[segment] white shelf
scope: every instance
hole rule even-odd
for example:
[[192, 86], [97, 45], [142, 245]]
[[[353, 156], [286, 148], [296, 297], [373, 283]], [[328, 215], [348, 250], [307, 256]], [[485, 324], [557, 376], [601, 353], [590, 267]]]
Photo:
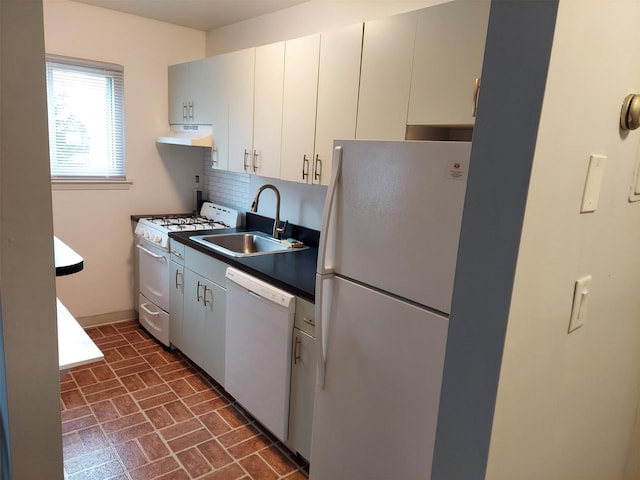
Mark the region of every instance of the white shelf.
[[104, 355], [79, 324], [64, 305], [57, 299], [59, 364], [60, 371], [62, 377], [71, 368], [99, 361], [104, 359]]

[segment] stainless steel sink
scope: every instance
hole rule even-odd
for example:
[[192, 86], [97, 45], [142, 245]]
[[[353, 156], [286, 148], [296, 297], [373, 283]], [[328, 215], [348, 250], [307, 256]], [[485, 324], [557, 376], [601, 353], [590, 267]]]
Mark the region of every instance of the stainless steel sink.
[[286, 245], [262, 232], [243, 232], [241, 233], [236, 233], [212, 235], [199, 235], [191, 236], [190, 239], [213, 250], [235, 257], [245, 257], [296, 251], [305, 249], [309, 247], [293, 248]]

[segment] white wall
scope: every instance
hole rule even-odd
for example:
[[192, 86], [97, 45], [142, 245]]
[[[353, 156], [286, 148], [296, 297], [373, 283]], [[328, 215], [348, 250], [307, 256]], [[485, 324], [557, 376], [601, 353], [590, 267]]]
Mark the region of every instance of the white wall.
[[[130, 315], [134, 307], [134, 265], [132, 228], [129, 218], [131, 214], [180, 212], [191, 211], [194, 174], [202, 174], [201, 149], [191, 149], [172, 146], [157, 146], [154, 140], [168, 129], [168, 87], [167, 66], [204, 57], [205, 33], [198, 31], [65, 0], [46, 0], [44, 4], [45, 43], [46, 52], [124, 65], [127, 179], [133, 182], [129, 190], [54, 190], [53, 195], [54, 229], [59, 237], [84, 257], [85, 270], [75, 275], [58, 279], [58, 294], [75, 316], [80, 317], [119, 312]], [[17, 201], [21, 201], [31, 193], [26, 184], [24, 193]]]
[[[629, 203], [628, 196], [640, 141], [640, 130], [623, 135], [617, 127], [622, 100], [628, 93], [637, 92], [640, 85], [640, 32], [637, 27], [640, 3], [621, 0], [560, 0], [559, 11], [527, 203], [505, 343], [486, 478], [491, 480], [622, 479], [640, 391], [640, 276], [640, 203]], [[598, 211], [590, 214], [578, 214], [590, 154], [605, 154], [608, 158]], [[567, 331], [576, 278], [594, 275], [585, 325], [569, 335]]]
[[0, 281], [1, 288], [0, 333], [0, 441], [0, 449], [9, 441], [12, 473], [8, 476], [5, 452], [0, 452], [0, 476], [4, 479], [20, 480], [43, 479], [63, 479], [62, 451], [53, 246], [53, 229], [48, 151], [44, 59], [44, 41], [42, 27], [42, 5], [40, 1], [19, 2], [2, 0], [0, 4]]

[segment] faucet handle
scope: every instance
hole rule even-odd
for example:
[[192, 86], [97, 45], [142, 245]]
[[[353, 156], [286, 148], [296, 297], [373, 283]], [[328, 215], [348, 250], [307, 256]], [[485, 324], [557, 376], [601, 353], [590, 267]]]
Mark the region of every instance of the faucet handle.
[[280, 228], [281, 227], [277, 227], [276, 230], [276, 231], [278, 235], [278, 239], [281, 239], [283, 236], [288, 225], [288, 220], [284, 222], [284, 226]]

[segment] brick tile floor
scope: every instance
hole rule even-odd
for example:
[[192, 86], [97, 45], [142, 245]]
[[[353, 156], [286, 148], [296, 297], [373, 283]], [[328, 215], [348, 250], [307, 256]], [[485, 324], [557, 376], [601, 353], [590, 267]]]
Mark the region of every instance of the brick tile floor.
[[303, 480], [307, 478], [308, 467], [237, 405], [218, 383], [178, 352], [166, 351], [133, 321], [87, 329], [88, 333], [105, 355], [104, 361], [72, 369], [61, 381], [61, 401], [65, 478], [69, 480], [239, 480]]

